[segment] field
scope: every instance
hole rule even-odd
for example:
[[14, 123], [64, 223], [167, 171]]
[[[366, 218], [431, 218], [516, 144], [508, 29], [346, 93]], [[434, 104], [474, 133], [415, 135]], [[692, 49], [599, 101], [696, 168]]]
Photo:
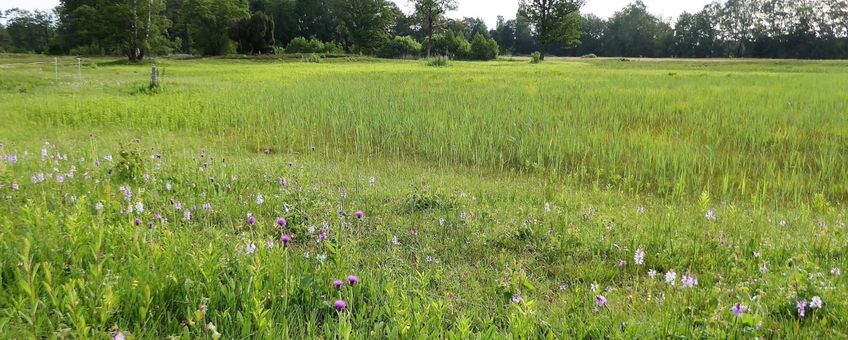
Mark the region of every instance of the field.
[[840, 271], [848, 269], [848, 209], [848, 62], [740, 60], [550, 60], [536, 66], [525, 61], [453, 62], [447, 67], [428, 67], [425, 62], [350, 58], [326, 59], [319, 63], [269, 59], [229, 59], [157, 60], [163, 86], [148, 90], [150, 65], [128, 65], [117, 59], [84, 59], [78, 70], [75, 59], [61, 58], [58, 76], [51, 57], [0, 55], [0, 333], [5, 338], [167, 338], [634, 338], [848, 338], [848, 283]]

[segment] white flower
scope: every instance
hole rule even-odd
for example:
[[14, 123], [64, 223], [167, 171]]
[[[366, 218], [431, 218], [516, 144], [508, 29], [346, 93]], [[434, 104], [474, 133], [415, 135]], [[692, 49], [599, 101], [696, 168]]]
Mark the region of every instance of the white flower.
[[676, 281], [677, 275], [673, 270], [669, 270], [665, 275], [665, 282], [667, 282], [669, 284], [674, 285]]
[[823, 303], [820, 297], [818, 296], [813, 296], [809, 304], [810, 308], [817, 309], [822, 307], [823, 305]]
[[262, 194], [261, 193], [256, 195], [256, 204], [259, 205], [263, 204], [264, 202], [264, 198]]
[[656, 277], [657, 273], [657, 271], [653, 269], [649, 269], [647, 273], [650, 278], [653, 279]]
[[143, 213], [144, 209], [144, 206], [142, 202], [140, 201], [135, 204], [135, 209], [138, 214]]
[[100, 211], [102, 210], [104, 206], [102, 202], [99, 201], [95, 203], [95, 210]]
[[837, 267], [833, 267], [835, 268], [832, 268], [831, 273], [833, 276], [840, 276], [841, 274], [841, 269]]

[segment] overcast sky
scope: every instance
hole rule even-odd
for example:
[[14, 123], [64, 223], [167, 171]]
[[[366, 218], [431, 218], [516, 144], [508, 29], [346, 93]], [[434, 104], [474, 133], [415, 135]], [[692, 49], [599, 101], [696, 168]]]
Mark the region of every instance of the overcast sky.
[[[447, 14], [451, 17], [481, 17], [492, 29], [498, 15], [502, 15], [506, 18], [514, 18], [518, 5], [516, 0], [458, 0], [458, 10]], [[683, 11], [693, 12], [697, 11], [712, 0], [643, 0], [651, 13], [664, 17], [676, 18]], [[586, 4], [581, 11], [585, 13], [592, 13], [604, 18], [608, 18], [618, 10], [636, 0], [587, 0]], [[0, 9], [20, 8], [29, 9], [50, 9], [58, 5], [59, 0], [0, 0]], [[408, 13], [411, 9], [408, 0], [392, 0]]]

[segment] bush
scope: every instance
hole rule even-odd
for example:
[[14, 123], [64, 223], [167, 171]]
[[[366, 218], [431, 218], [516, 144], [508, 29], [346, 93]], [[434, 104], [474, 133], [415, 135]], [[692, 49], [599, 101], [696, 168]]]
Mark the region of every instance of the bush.
[[582, 58], [591, 59], [597, 58], [597, 55], [593, 54], [594, 53], [589, 53], [591, 54], [587, 54], [580, 57]]
[[286, 46], [285, 51], [288, 53], [320, 53], [325, 52], [325, 44], [319, 40], [314, 38], [308, 40], [303, 37], [296, 37]]
[[439, 55], [428, 59], [427, 64], [428, 66], [437, 67], [445, 67], [449, 65], [449, 59], [448, 57]]
[[481, 34], [477, 33], [474, 38], [470, 46], [471, 51], [470, 55], [471, 59], [478, 60], [492, 60], [497, 58], [499, 51], [499, 47], [497, 43], [494, 39], [485, 37]]
[[432, 43], [432, 51], [436, 52], [438, 54], [461, 59], [469, 58], [471, 54], [471, 46], [467, 39], [463, 36], [454, 34], [450, 29], [446, 33], [434, 35], [431, 43], [429, 39], [425, 41], [425, 45]]
[[325, 43], [322, 52], [329, 54], [344, 54], [344, 48], [339, 44], [334, 41], [330, 41], [330, 42]]
[[386, 42], [378, 53], [378, 56], [384, 58], [394, 58], [417, 57], [420, 53], [422, 45], [409, 36], [397, 36]]
[[531, 63], [533, 64], [537, 64], [541, 62], [541, 53], [537, 51], [531, 54]]

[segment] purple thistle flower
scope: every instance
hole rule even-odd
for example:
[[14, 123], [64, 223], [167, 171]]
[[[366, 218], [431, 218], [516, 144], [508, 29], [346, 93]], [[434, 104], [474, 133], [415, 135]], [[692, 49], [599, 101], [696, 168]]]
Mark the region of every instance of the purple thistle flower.
[[624, 260], [619, 260], [618, 265], [619, 268], [625, 268], [627, 264], [628, 263]]
[[150, 221], [147, 223], [149, 228], [151, 229], [155, 227], [155, 223], [154, 221]]
[[178, 201], [177, 201], [173, 203], [173, 206], [175, 210], [181, 210], [182, 208], [182, 204]]
[[681, 282], [682, 282], [682, 287], [687, 288], [692, 288], [698, 284], [698, 281], [696, 277], [688, 274], [687, 274], [685, 275], [684, 275]]
[[522, 302], [522, 298], [520, 294], [516, 294], [512, 296], [512, 302], [517, 304]]
[[705, 218], [709, 221], [716, 221], [716, 217], [715, 212], [711, 207], [705, 214]]
[[798, 316], [804, 318], [806, 314], [806, 308], [808, 307], [808, 303], [805, 299], [801, 299], [797, 304], [797, 306], [796, 304]]
[[360, 210], [358, 210], [355, 214], [358, 219], [362, 219], [364, 216], [364, 212]]
[[291, 237], [287, 234], [283, 234], [280, 239], [280, 240], [284, 247], [288, 247], [288, 246], [291, 241]]
[[317, 238], [319, 242], [324, 241], [328, 238], [326, 233], [323, 231], [318, 234], [318, 238]]
[[353, 286], [359, 283], [360, 281], [360, 280], [357, 276], [353, 275], [350, 275], [347, 277], [349, 285]]
[[125, 337], [123, 333], [119, 331], [113, 335], [112, 340], [125, 340]]
[[602, 295], [597, 295], [595, 298], [595, 303], [597, 308], [603, 308], [607, 303], [607, 298], [606, 298]]
[[252, 226], [256, 224], [256, 220], [254, 216], [253, 215], [249, 213], [247, 217], [247, 223]]
[[336, 300], [334, 303], [334, 308], [339, 311], [344, 311], [346, 308], [346, 302], [343, 300]]
[[741, 303], [737, 303], [731, 308], [731, 312], [737, 317], [739, 317], [744, 313], [748, 311], [748, 307], [740, 304]]
[[279, 227], [285, 227], [287, 224], [287, 222], [285, 218], [281, 217], [279, 217], [276, 222]]
[[813, 309], [818, 309], [822, 307], [823, 306], [823, 302], [819, 296], [813, 296], [809, 304], [809, 307]]
[[134, 222], [133, 222], [135, 226], [139, 226], [141, 222], [140, 218], [136, 217], [135, 219], [134, 217]]
[[332, 282], [333, 286], [337, 289], [341, 289], [344, 283], [342, 280], [338, 279], [337, 279]]
[[644, 264], [644, 260], [645, 254], [644, 248], [640, 247], [641, 248], [638, 248], [634, 255], [634, 260], [635, 264], [639, 265], [643, 265]]

